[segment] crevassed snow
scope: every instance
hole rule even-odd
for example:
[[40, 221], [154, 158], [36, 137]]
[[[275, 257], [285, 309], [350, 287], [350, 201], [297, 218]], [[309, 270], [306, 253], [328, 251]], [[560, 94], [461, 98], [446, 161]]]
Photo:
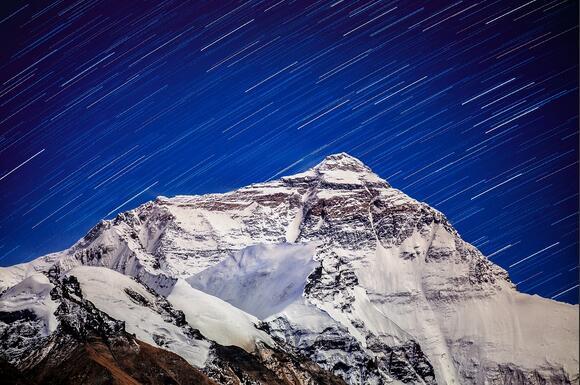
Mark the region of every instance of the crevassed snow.
[[242, 348], [249, 352], [254, 352], [256, 341], [262, 341], [272, 346], [274, 342], [266, 333], [256, 328], [258, 319], [220, 299], [193, 288], [183, 279], [179, 278], [167, 299], [175, 308], [183, 311], [189, 325], [198, 330], [206, 337], [222, 345], [234, 345]]
[[48, 335], [55, 330], [58, 324], [54, 312], [59, 305], [50, 298], [50, 291], [55, 287], [44, 274], [38, 273], [33, 273], [16, 285], [4, 292], [0, 298], [0, 311], [5, 312], [14, 312], [24, 310], [29, 310], [35, 313], [37, 317], [43, 321], [45, 327], [43, 335]]
[[232, 255], [221, 262], [187, 279], [192, 286], [217, 297], [261, 319], [281, 311], [287, 306], [302, 296], [307, 277], [314, 269], [317, 264], [313, 259], [315, 244], [292, 244], [284, 243], [276, 245], [267, 245], [261, 244], [248, 247], [239, 252]]
[[138, 339], [153, 345], [157, 345], [155, 338], [159, 341], [166, 341], [162, 347], [180, 355], [191, 364], [197, 367], [203, 367], [208, 356], [210, 343], [204, 340], [194, 340], [185, 335], [181, 328], [167, 321], [153, 309], [136, 302], [126, 293], [125, 289], [129, 289], [139, 294], [150, 303], [155, 303], [155, 297], [139, 283], [127, 276], [106, 268], [98, 267], [80, 266], [72, 269], [69, 273], [77, 278], [80, 284], [84, 297], [93, 303], [96, 307], [115, 319], [124, 321], [127, 332], [135, 334]]

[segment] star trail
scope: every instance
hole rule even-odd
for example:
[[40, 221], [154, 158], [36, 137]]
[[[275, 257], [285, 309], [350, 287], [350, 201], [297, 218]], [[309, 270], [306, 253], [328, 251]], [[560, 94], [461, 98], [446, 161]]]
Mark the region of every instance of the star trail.
[[155, 1], [59, 0], [51, 2], [3, 2], [0, 18], [2, 41], [0, 80], [0, 265], [10, 265], [70, 246], [100, 220], [159, 196], [220, 192], [308, 169], [330, 153], [345, 151], [362, 160], [395, 187], [445, 213], [462, 236], [507, 270], [520, 290], [578, 304], [578, 1], [569, 1], [287, 1]]

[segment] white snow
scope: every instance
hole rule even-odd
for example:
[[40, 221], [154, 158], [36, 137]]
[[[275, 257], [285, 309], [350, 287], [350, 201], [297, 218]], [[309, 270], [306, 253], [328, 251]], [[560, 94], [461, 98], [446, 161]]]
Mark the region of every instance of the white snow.
[[286, 244], [275, 245], [257, 245], [248, 247], [217, 264], [188, 279], [191, 285], [205, 292], [220, 298], [229, 303], [261, 319], [281, 311], [296, 299], [301, 298], [306, 280], [317, 264], [313, 259], [315, 244]]
[[300, 234], [300, 227], [303, 217], [303, 202], [300, 207], [296, 211], [295, 215], [288, 226], [286, 232], [286, 243], [295, 243]]
[[[389, 320], [397, 325], [401, 325], [408, 334], [418, 341], [420, 345], [430, 359], [437, 372], [439, 378], [448, 383], [458, 383], [459, 379], [444, 336], [440, 329], [439, 319], [435, 316], [437, 309], [432, 308], [424, 296], [423, 278], [425, 253], [427, 246], [427, 241], [415, 231], [412, 236], [406, 239], [397, 249], [386, 249], [377, 241], [376, 256], [367, 259], [368, 265], [356, 270], [362, 287], [378, 296], [393, 297], [383, 305], [377, 303], [373, 306]], [[463, 265], [444, 265], [451, 270], [439, 267], [442, 278], [447, 275], [451, 275], [454, 269], [463, 268]], [[416, 259], [404, 259], [400, 256], [403, 251], [410, 252], [421, 251]], [[375, 328], [380, 327], [373, 322]]]
[[193, 288], [184, 279], [179, 279], [167, 299], [175, 308], [184, 312], [187, 322], [194, 328], [199, 330], [205, 337], [223, 345], [234, 345], [242, 348], [249, 352], [254, 352], [257, 340], [272, 346], [275, 344], [267, 334], [255, 327], [259, 320], [226, 302], [220, 299]]
[[298, 325], [302, 330], [306, 330], [313, 333], [321, 333], [328, 327], [336, 323], [336, 321], [325, 312], [315, 306], [308, 303], [304, 298], [300, 298], [287, 306], [280, 312], [273, 315], [265, 319], [266, 322], [281, 316], [283, 317], [294, 325]]
[[40, 257], [28, 262], [6, 267], [0, 267], [0, 292], [15, 285], [27, 277], [42, 271], [46, 271], [60, 258], [63, 253], [61, 252], [50, 254]]
[[33, 273], [16, 285], [4, 292], [0, 298], [0, 311], [5, 312], [12, 312], [24, 310], [29, 310], [35, 313], [36, 316], [43, 321], [44, 325], [43, 335], [48, 335], [55, 330], [58, 324], [54, 312], [59, 305], [50, 298], [50, 291], [55, 287], [43, 273]]
[[[426, 263], [424, 258], [428, 246], [427, 239], [434, 239], [430, 247], [444, 248], [452, 251], [455, 247], [453, 237], [437, 225], [430, 236], [422, 237], [416, 232], [399, 246], [386, 249], [378, 243], [376, 257], [368, 259], [368, 264], [356, 270], [361, 287], [373, 293], [380, 293], [387, 300], [375, 303], [376, 308], [415, 338], [429, 357], [436, 369], [440, 379], [448, 383], [461, 382], [456, 368], [469, 366], [470, 362], [476, 362], [480, 365], [513, 364], [529, 370], [550, 364], [556, 366], [562, 366], [570, 373], [578, 373], [578, 357], [570, 354], [578, 348], [578, 307], [516, 292], [507, 284], [494, 295], [473, 295], [466, 293], [460, 299], [435, 303], [424, 295], [434, 289], [458, 290], [450, 285], [452, 278], [467, 274], [467, 265], [453, 261]], [[404, 259], [399, 256], [410, 248], [420, 253], [416, 259]], [[366, 317], [365, 324], [370, 328], [375, 328], [373, 321]], [[468, 353], [460, 349], [469, 349]]]
[[[501, 276], [495, 284], [486, 282], [480, 288], [466, 280], [470, 273], [469, 261], [459, 257], [463, 241], [442, 224], [431, 224], [413, 232], [404, 240], [380, 238], [376, 229], [384, 224], [370, 215], [383, 209], [397, 213], [397, 225], [415, 226], [416, 217], [405, 218], [406, 213], [437, 212], [392, 188], [358, 160], [345, 154], [336, 154], [304, 173], [246, 187], [230, 193], [160, 198], [131, 211], [134, 221], [106, 222], [109, 227], [88, 243], [81, 239], [72, 249], [42, 257], [30, 263], [0, 269], [0, 290], [11, 287], [2, 297], [0, 303], [6, 309], [33, 308], [46, 322], [48, 332], [54, 327], [53, 304], [47, 294], [46, 278], [38, 274], [56, 263], [78, 277], [87, 296], [100, 308], [115, 318], [126, 321], [128, 329], [150, 344], [154, 332], [172, 341], [167, 348], [202, 366], [208, 347], [199, 341], [191, 342], [173, 325], [165, 321], [153, 310], [136, 304], [123, 291], [127, 286], [151, 300], [151, 294], [128, 276], [138, 277], [184, 312], [188, 323], [208, 338], [224, 345], [236, 345], [253, 352], [257, 340], [273, 343], [268, 335], [254, 326], [258, 321], [284, 317], [306, 335], [312, 336], [337, 323], [345, 327], [364, 346], [369, 332], [387, 343], [396, 343], [412, 338], [417, 340], [435, 368], [438, 380], [444, 383], [461, 383], [463, 372], [469, 371], [484, 384], [486, 371], [500, 364], [511, 364], [522, 369], [556, 370], [562, 365], [571, 376], [578, 375], [578, 307], [519, 293]], [[321, 202], [338, 211], [346, 206], [359, 214], [369, 213], [369, 223], [328, 220], [302, 209]], [[306, 298], [303, 294], [305, 280], [319, 262], [327, 267], [324, 284], [337, 288]], [[102, 260], [84, 262], [114, 269], [78, 267], [75, 251], [100, 248], [108, 249]], [[346, 289], [332, 280], [336, 269], [352, 268], [359, 283]], [[342, 265], [334, 268], [324, 255], [340, 256]], [[429, 250], [446, 256], [443, 260], [426, 261]], [[324, 242], [319, 245], [298, 243], [304, 239]], [[369, 205], [370, 190], [380, 206]], [[296, 196], [303, 198], [297, 208]], [[177, 278], [175, 285], [167, 276]], [[312, 220], [303, 228], [305, 219]]]
[[153, 309], [136, 302], [126, 293], [124, 289], [130, 289], [144, 297], [152, 305], [155, 301], [155, 297], [141, 285], [129, 277], [107, 268], [98, 267], [81, 266], [72, 269], [68, 274], [75, 276], [79, 281], [84, 297], [93, 303], [96, 307], [115, 319], [125, 321], [127, 332], [135, 334], [138, 339], [155, 346], [157, 345], [153, 336], [168, 342], [162, 347], [180, 355], [195, 367], [203, 367], [208, 356], [210, 345], [208, 341], [193, 340], [186, 335], [181, 328], [167, 321]]
[[579, 316], [575, 306], [566, 304], [535, 296], [505, 290], [497, 295], [484, 299], [471, 298], [460, 303], [454, 309], [439, 309], [438, 319], [446, 336], [455, 341], [461, 340], [474, 341], [476, 345], [483, 347], [478, 358], [482, 362], [513, 363], [530, 370], [540, 367], [544, 364], [563, 366], [568, 373], [578, 372], [578, 358], [569, 353], [578, 349], [579, 336], [578, 331]]

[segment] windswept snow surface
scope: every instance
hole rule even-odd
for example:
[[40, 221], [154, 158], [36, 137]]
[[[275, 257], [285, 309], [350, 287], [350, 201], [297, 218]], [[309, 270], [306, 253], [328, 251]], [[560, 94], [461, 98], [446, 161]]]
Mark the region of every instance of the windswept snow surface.
[[188, 279], [189, 283], [200, 290], [224, 300], [252, 315], [264, 319], [283, 310], [287, 306], [301, 297], [308, 276], [318, 264], [313, 259], [315, 246], [311, 244], [295, 244], [286, 243], [275, 245], [266, 245], [262, 244], [248, 247], [239, 252], [235, 253], [221, 262]]
[[206, 337], [222, 345], [233, 345], [241, 347], [249, 352], [255, 350], [256, 341], [261, 341], [270, 345], [274, 344], [270, 336], [255, 327], [259, 320], [226, 302], [220, 299], [193, 288], [185, 280], [179, 279], [167, 299], [175, 308], [184, 312], [187, 321], [193, 328], [197, 329]]

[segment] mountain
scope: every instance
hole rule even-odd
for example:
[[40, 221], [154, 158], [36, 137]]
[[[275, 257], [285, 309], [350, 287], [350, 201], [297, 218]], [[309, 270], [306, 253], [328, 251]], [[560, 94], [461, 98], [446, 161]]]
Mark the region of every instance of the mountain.
[[[182, 373], [196, 381], [172, 377], [173, 383], [213, 381], [217, 383], [367, 384], [579, 384], [578, 337], [579, 307], [517, 292], [507, 273], [462, 239], [443, 214], [393, 188], [357, 159], [343, 153], [330, 156], [308, 171], [269, 182], [254, 184], [229, 193], [160, 198], [101, 222], [68, 250], [43, 256], [31, 262], [0, 269], [0, 357], [6, 361], [6, 371], [38, 380], [38, 372], [57, 379], [74, 346], [87, 368], [96, 365], [114, 379], [117, 372], [137, 383], [156, 383], [150, 378], [137, 378], [136, 361], [150, 360], [153, 374]], [[142, 347], [143, 353], [128, 353], [119, 361], [116, 347], [126, 353], [132, 345]], [[117, 360], [99, 361], [91, 351]]]

